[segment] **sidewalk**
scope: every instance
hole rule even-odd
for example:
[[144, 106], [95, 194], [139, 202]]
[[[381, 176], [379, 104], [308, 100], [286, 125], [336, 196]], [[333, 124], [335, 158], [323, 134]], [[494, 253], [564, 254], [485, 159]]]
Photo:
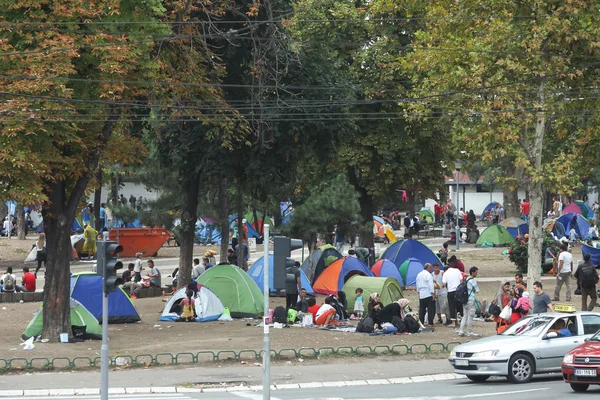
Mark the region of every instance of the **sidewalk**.
[[[305, 364], [288, 364], [284, 361], [271, 362], [271, 383], [275, 385], [313, 382], [388, 379], [436, 374], [451, 374], [451, 367], [446, 359], [416, 360], [411, 357], [392, 356], [383, 358], [357, 358], [329, 359], [317, 364], [313, 362]], [[262, 384], [262, 367], [250, 363], [246, 365], [229, 365], [221, 367], [216, 363], [209, 367], [178, 368], [172, 367], [110, 371], [109, 378], [110, 388], [152, 387], [170, 387], [207, 384], [212, 386], [225, 385], [235, 386], [244, 385], [249, 386]], [[45, 389], [99, 388], [100, 383], [100, 371], [80, 372], [68, 372], [62, 372], [9, 375], [0, 375], [0, 387], [4, 390]]]

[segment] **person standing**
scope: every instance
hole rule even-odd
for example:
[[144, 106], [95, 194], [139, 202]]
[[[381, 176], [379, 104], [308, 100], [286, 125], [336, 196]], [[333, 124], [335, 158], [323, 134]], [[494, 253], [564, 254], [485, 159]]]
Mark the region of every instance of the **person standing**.
[[476, 301], [475, 294], [479, 293], [479, 289], [476, 278], [478, 274], [478, 267], [471, 267], [469, 271], [470, 276], [466, 279], [467, 291], [469, 295], [467, 303], [463, 307], [463, 313], [464, 315], [460, 325], [459, 336], [465, 336], [465, 327], [467, 331], [467, 336], [472, 337], [479, 337], [482, 335], [472, 332], [472, 323], [476, 310]]
[[429, 328], [433, 327], [435, 312], [435, 294], [434, 281], [431, 273], [433, 269], [432, 265], [430, 263], [426, 263], [423, 270], [416, 276], [416, 289], [419, 294], [419, 318], [422, 324], [425, 324], [424, 318], [427, 311], [428, 320], [427, 323]]
[[446, 321], [444, 325], [451, 325], [453, 321], [456, 328], [458, 327], [457, 314], [457, 308], [458, 310], [456, 295], [456, 289], [463, 279], [462, 274], [458, 269], [450, 265], [446, 270], [443, 275], [442, 279], [443, 285], [447, 290], [448, 305], [448, 309], [450, 316]]
[[443, 274], [438, 263], [433, 263], [433, 272], [432, 276], [434, 281], [435, 297], [435, 305], [436, 311], [438, 318], [437, 322], [441, 324], [442, 322], [442, 314], [446, 315], [446, 319], [449, 319], [447, 308], [447, 289], [443, 285]]
[[46, 260], [46, 240], [45, 233], [41, 232], [37, 240], [35, 245], [36, 249], [36, 256], [37, 266], [34, 274], [37, 279], [37, 274], [43, 263], [45, 268]]
[[85, 239], [82, 251], [88, 255], [88, 259], [90, 260], [94, 258], [96, 254], [96, 243], [98, 232], [91, 225], [87, 225], [84, 231], [84, 237]]
[[530, 205], [526, 198], [521, 205], [522, 212], [523, 216], [523, 220], [527, 223], [529, 223]]
[[103, 232], [105, 230], [106, 218], [106, 207], [105, 203], [101, 203], [99, 213], [99, 222], [100, 220], [99, 228], [100, 232]]
[[549, 310], [550, 312], [554, 312], [554, 308], [549, 295], [543, 292], [543, 285], [540, 281], [533, 282], [533, 290], [536, 295], [533, 300], [533, 314], [545, 313]]
[[403, 222], [405, 228], [404, 233], [405, 236], [411, 233], [411, 229], [413, 225], [413, 221], [411, 217], [409, 212], [407, 212]]
[[554, 297], [553, 301], [560, 302], [560, 292], [563, 284], [566, 284], [566, 301], [570, 303], [572, 294], [571, 289], [571, 275], [573, 270], [573, 266], [572, 255], [568, 250], [567, 244], [563, 244], [561, 247], [561, 252], [559, 256], [558, 261], [557, 271], [555, 271], [556, 280], [556, 284], [554, 293]]
[[299, 270], [300, 266], [300, 262], [296, 261], [293, 267], [288, 267], [286, 270], [286, 281], [285, 285], [286, 293], [286, 310], [295, 309], [297, 305], [297, 300], [299, 291], [301, 287], [300, 274]]
[[[590, 259], [591, 259], [590, 254], [585, 254], [583, 263], [579, 265], [574, 275], [578, 282], [581, 288], [582, 304], [581, 311], [593, 311], [597, 301], [596, 285], [599, 281], [599, 277], [595, 267], [591, 264]], [[591, 302], [587, 305], [587, 297], [590, 296]]]
[[134, 281], [139, 283], [142, 279], [141, 274], [142, 269], [143, 271], [143, 264], [142, 257], [143, 253], [139, 252], [137, 253], [136, 254], [136, 260], [134, 266]]

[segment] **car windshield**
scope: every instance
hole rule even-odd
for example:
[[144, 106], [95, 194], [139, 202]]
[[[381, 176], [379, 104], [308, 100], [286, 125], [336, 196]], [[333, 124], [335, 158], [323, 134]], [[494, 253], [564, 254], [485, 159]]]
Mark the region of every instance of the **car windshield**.
[[519, 320], [512, 325], [504, 331], [501, 335], [508, 336], [537, 336], [543, 332], [548, 324], [553, 321], [554, 318], [547, 316], [534, 316], [532, 317], [526, 317]]

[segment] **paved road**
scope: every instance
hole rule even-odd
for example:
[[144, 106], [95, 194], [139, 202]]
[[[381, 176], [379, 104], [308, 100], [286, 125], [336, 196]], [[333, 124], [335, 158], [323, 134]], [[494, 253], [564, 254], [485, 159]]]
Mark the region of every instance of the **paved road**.
[[[582, 399], [588, 399], [600, 394], [600, 386], [592, 387], [585, 393], [581, 394], [575, 393], [561, 380], [559, 374], [535, 378], [530, 384], [518, 385], [509, 383], [504, 379], [492, 379], [485, 383], [474, 383], [465, 379], [435, 382], [429, 382], [406, 384], [370, 385], [346, 387], [334, 387], [275, 390], [271, 392], [271, 400], [347, 400], [450, 400], [473, 399], [495, 399], [502, 400], [513, 397], [526, 398], [530, 400], [544, 400], [557, 398]], [[130, 395], [120, 394], [111, 395], [110, 400], [188, 400], [192, 399], [203, 400], [238, 400], [243, 399], [262, 400], [262, 392], [214, 392], [213, 393], [141, 394]], [[73, 399], [98, 400], [99, 396], [57, 396], [52, 399], [69, 400]], [[38, 400], [41, 397], [8, 397], [5, 399]]]

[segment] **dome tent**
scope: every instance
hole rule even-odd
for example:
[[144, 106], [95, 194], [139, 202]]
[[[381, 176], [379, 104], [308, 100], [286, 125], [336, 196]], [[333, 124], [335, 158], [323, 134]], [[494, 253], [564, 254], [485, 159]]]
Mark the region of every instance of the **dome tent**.
[[481, 213], [481, 215], [480, 220], [483, 221], [485, 220], [485, 212], [494, 208], [495, 208], [496, 204], [501, 204], [495, 201], [492, 201], [485, 207]]
[[207, 287], [220, 299], [224, 306], [230, 310], [231, 316], [235, 318], [254, 317], [262, 314], [264, 310], [263, 294], [256, 284], [245, 271], [236, 266], [227, 264], [218, 264], [207, 271], [198, 278], [196, 282]]
[[491, 243], [495, 246], [503, 246], [512, 244], [515, 240], [513, 236], [507, 231], [507, 229], [500, 225], [494, 224], [486, 228], [481, 234], [476, 243], [476, 245], [480, 246], [484, 244], [484, 242]]
[[385, 306], [404, 297], [400, 285], [396, 279], [389, 277], [385, 278], [381, 277], [367, 277], [356, 275], [354, 275], [346, 282], [342, 290], [347, 294], [348, 308], [348, 312], [354, 312], [354, 304], [356, 297], [355, 292], [357, 288], [363, 289], [363, 302], [368, 304], [369, 296], [373, 293], [378, 293], [381, 301]]
[[400, 274], [399, 269], [392, 261], [385, 259], [381, 259], [372, 266], [371, 270], [376, 277], [390, 277], [395, 279], [399, 282], [401, 282], [402, 278]]
[[508, 232], [515, 238], [518, 236], [523, 236], [529, 233], [529, 225], [523, 220], [519, 218], [514, 217], [510, 217], [499, 223], [504, 227], [505, 227]]
[[[589, 222], [585, 218], [578, 214], [572, 213], [568, 214], [564, 214], [556, 221], [562, 223], [565, 229], [565, 235], [563, 236], [568, 236], [570, 231], [573, 226], [579, 238], [583, 238], [587, 237], [588, 231], [590, 227]], [[572, 225], [574, 217], [576, 219], [576, 223]]]
[[[72, 298], [70, 300], [70, 308], [71, 326], [86, 326], [86, 338], [91, 339], [101, 340], [102, 336], [102, 329], [97, 320], [82, 304]], [[43, 331], [43, 310], [41, 306], [39, 311], [35, 313], [22, 335], [22, 339], [26, 340], [32, 337], [41, 335]]]
[[391, 261], [399, 268], [404, 262], [410, 258], [414, 258], [420, 260], [422, 264], [429, 263], [431, 264], [438, 263], [441, 267], [443, 264], [437, 256], [425, 245], [419, 241], [412, 239], [406, 239], [397, 242], [389, 246], [381, 256], [381, 259], [387, 259]]
[[416, 278], [419, 273], [424, 270], [424, 265], [419, 259], [413, 258], [409, 258], [400, 266], [399, 270], [402, 280], [399, 282], [402, 287], [412, 287], [416, 286]]
[[[194, 300], [194, 308], [197, 316], [195, 320], [197, 322], [216, 321], [221, 315], [223, 313], [224, 307], [220, 299], [206, 286], [198, 285], [197, 297]], [[169, 300], [166, 304], [162, 313], [159, 319], [161, 321], [177, 321], [181, 313], [181, 308], [180, 303], [186, 296], [188, 288], [187, 286], [179, 289]]]
[[354, 275], [373, 276], [367, 265], [357, 258], [351, 257], [345, 257], [334, 262], [318, 277], [313, 286], [314, 292], [322, 294], [332, 294], [337, 295], [349, 278]]
[[[248, 272], [248, 274], [254, 281], [262, 293], [264, 286], [264, 256], [256, 260], [252, 265]], [[302, 269], [300, 268], [301, 287], [305, 289], [307, 293], [313, 295], [314, 291], [307, 277]], [[269, 254], [269, 284], [270, 292], [274, 293], [277, 291], [273, 286], [273, 270], [274, 266], [273, 259], [274, 261], [273, 254]]]
[[[102, 277], [93, 272], [83, 272], [72, 274], [70, 283], [71, 293], [71, 297], [81, 303], [98, 321], [102, 321], [102, 306], [103, 286]], [[117, 287], [115, 292], [111, 292], [108, 297], [109, 303], [109, 310], [108, 323], [133, 323], [141, 320], [141, 319], [133, 303], [129, 297], [121, 287]]]
[[[320, 274], [334, 261], [343, 258], [343, 255], [334, 247], [330, 245], [324, 245], [314, 251], [311, 257], [312, 259], [313, 269], [314, 273], [313, 274], [312, 283], [314, 283]], [[307, 277], [310, 277], [309, 264], [309, 258], [307, 257], [302, 264], [301, 268]]]

